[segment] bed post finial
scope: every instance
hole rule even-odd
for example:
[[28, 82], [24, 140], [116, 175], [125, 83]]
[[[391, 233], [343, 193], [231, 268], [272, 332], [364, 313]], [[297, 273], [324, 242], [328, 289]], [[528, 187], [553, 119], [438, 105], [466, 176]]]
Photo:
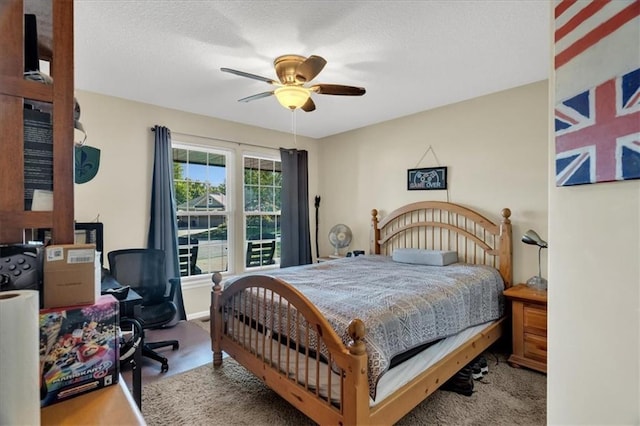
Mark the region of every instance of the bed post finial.
[[347, 332], [351, 339], [348, 345], [349, 352], [355, 355], [360, 355], [364, 354], [366, 349], [365, 344], [363, 340], [366, 332], [364, 322], [357, 318], [350, 322], [348, 328]]
[[213, 272], [211, 279], [213, 283], [213, 289], [214, 291], [218, 291], [222, 289], [221, 288], [220, 284], [222, 280], [222, 276], [219, 272], [215, 272], [214, 274]]
[[500, 260], [499, 265], [499, 270], [503, 279], [505, 284], [505, 288], [511, 287], [512, 283], [512, 228], [510, 219], [511, 211], [509, 208], [503, 208], [501, 212], [503, 218], [500, 224], [500, 235], [499, 256]]
[[372, 231], [371, 236], [372, 240], [370, 242], [370, 254], [380, 254], [380, 246], [379, 242], [380, 238], [380, 231], [378, 225], [378, 209], [372, 209], [371, 212]]
[[503, 222], [506, 223], [510, 223], [511, 210], [508, 208], [504, 208], [503, 210], [502, 208], [501, 214], [503, 217]]

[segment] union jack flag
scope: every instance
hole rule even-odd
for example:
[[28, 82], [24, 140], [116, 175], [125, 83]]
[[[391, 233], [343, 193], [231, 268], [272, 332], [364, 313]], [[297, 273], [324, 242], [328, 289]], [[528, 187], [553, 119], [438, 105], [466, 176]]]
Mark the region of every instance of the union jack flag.
[[554, 59], [556, 91], [555, 124], [556, 150], [556, 185], [561, 186], [640, 178], [640, 50], [637, 43], [640, 38], [640, 0], [555, 0]]
[[[554, 64], [556, 69], [561, 67], [600, 44], [604, 38], [610, 37], [626, 25], [638, 25], [634, 22], [640, 14], [640, 2], [636, 0], [618, 0], [614, 1], [606, 0], [589, 1], [579, 0], [557, 0], [554, 11], [555, 15], [555, 30], [554, 34], [555, 48]], [[637, 46], [637, 39], [634, 44]]]
[[563, 186], [608, 181], [640, 178], [640, 68], [608, 81], [560, 102], [555, 109], [556, 157], [556, 185]]

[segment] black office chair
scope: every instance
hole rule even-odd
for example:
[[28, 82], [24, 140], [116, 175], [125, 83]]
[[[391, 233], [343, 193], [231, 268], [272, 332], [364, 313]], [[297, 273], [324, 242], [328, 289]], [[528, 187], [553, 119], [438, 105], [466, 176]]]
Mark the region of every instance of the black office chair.
[[[177, 312], [177, 308], [173, 300], [176, 288], [179, 283], [178, 279], [167, 280], [164, 266], [165, 254], [162, 250], [154, 249], [124, 249], [108, 252], [108, 258], [111, 275], [123, 286], [129, 286], [143, 298], [139, 320], [144, 329], [160, 328], [171, 322]], [[171, 346], [173, 350], [179, 349], [179, 342], [175, 340], [156, 342], [146, 342], [143, 337], [142, 355], [162, 363], [161, 372], [168, 371], [168, 359], [158, 353], [154, 349]]]
[[246, 267], [253, 267], [257, 266], [274, 264], [275, 262], [273, 259], [275, 251], [276, 241], [274, 240], [267, 242], [262, 242], [264, 243], [248, 241], [246, 257]]

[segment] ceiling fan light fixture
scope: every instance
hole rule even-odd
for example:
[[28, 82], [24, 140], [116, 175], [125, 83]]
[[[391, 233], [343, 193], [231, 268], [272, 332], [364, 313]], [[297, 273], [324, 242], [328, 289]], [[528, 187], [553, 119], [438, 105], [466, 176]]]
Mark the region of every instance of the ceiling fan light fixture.
[[293, 110], [297, 108], [300, 108], [306, 103], [310, 96], [310, 91], [304, 87], [298, 86], [284, 86], [275, 90], [274, 93], [277, 99], [282, 106], [288, 109]]

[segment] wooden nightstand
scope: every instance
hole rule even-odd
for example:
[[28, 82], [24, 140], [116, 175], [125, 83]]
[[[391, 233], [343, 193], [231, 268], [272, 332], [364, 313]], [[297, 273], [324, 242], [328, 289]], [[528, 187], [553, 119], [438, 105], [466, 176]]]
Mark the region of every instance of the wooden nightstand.
[[527, 367], [545, 373], [547, 369], [547, 291], [534, 289], [524, 284], [519, 284], [504, 291], [504, 295], [512, 302], [512, 327], [513, 345], [512, 354], [508, 360], [509, 364], [515, 367]]

